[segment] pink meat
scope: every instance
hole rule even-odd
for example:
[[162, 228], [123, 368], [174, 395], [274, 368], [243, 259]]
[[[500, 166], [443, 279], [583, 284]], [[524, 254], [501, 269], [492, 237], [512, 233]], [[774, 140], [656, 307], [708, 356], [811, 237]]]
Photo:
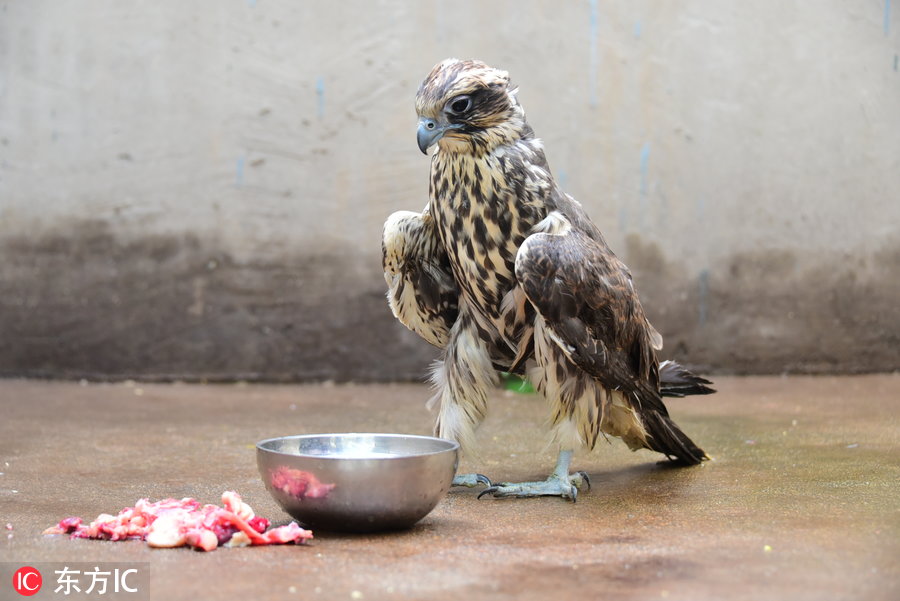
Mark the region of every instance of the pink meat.
[[231, 546], [293, 543], [300, 544], [312, 537], [312, 532], [301, 528], [295, 522], [266, 531], [270, 521], [255, 515], [252, 508], [241, 500], [240, 496], [231, 490], [222, 494], [222, 507], [210, 504], [201, 506], [196, 500], [189, 498], [179, 500], [167, 499], [153, 503], [146, 499], [139, 499], [133, 507], [127, 507], [116, 515], [102, 514], [86, 526], [79, 517], [64, 518], [57, 526], [46, 529], [45, 534], [70, 534], [72, 538], [87, 538], [113, 541], [138, 538], [155, 547], [173, 547], [186, 545], [199, 550], [210, 551], [224, 544]]

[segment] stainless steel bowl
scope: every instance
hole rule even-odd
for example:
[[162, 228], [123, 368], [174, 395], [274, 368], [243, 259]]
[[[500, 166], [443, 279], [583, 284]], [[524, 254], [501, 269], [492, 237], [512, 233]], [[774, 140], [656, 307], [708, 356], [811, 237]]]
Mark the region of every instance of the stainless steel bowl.
[[291, 436], [263, 440], [257, 444], [257, 463], [260, 474], [269, 492], [285, 511], [305, 525], [326, 530], [360, 532], [403, 528], [411, 526], [428, 514], [448, 491], [457, 468], [459, 444], [451, 441], [431, 437], [395, 434], [344, 433]]

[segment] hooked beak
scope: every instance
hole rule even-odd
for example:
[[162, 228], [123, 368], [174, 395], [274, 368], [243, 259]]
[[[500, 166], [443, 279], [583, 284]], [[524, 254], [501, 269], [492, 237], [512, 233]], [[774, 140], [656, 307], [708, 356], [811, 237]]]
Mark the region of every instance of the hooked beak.
[[423, 117], [419, 119], [417, 131], [417, 140], [418, 146], [423, 154], [427, 154], [427, 149], [438, 141], [446, 134], [448, 130], [459, 129], [463, 125], [457, 124], [440, 123], [433, 119]]
[[423, 117], [419, 119], [417, 131], [417, 140], [418, 146], [423, 154], [427, 154], [427, 149], [441, 138], [446, 130], [438, 125], [435, 120]]

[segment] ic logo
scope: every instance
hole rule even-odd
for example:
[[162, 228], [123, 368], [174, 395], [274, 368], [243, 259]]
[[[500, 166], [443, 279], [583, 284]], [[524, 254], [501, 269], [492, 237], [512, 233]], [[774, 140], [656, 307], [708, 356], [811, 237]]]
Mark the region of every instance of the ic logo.
[[41, 589], [42, 583], [42, 577], [39, 571], [32, 567], [26, 566], [17, 570], [13, 576], [13, 587], [15, 591], [24, 596], [31, 596], [35, 594]]

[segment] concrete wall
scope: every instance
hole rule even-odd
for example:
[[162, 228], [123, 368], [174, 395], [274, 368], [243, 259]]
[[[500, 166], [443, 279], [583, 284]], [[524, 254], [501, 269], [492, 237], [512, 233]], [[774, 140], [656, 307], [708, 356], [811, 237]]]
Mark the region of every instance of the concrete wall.
[[384, 301], [379, 252], [381, 224], [390, 211], [421, 208], [426, 201], [428, 161], [415, 149], [413, 96], [432, 64], [448, 56], [476, 57], [509, 70], [558, 179], [587, 209], [634, 272], [647, 312], [666, 338], [666, 354], [719, 371], [745, 372], [890, 370], [900, 368], [900, 7], [883, 0], [764, 1], [404, 2], [297, 2], [292, 0], [120, 1], [5, 0], [0, 9], [0, 374], [46, 375], [392, 379], [421, 377], [433, 350], [394, 322]]

